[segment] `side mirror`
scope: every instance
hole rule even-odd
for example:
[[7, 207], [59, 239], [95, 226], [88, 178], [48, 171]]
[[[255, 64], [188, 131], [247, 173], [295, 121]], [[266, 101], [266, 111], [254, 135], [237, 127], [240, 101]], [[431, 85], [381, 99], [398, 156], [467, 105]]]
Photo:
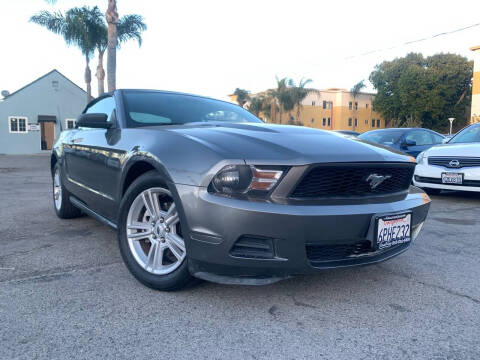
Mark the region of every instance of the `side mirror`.
[[113, 126], [113, 122], [109, 122], [107, 121], [108, 117], [108, 115], [103, 113], [87, 113], [79, 116], [76, 123], [77, 127], [100, 128], [108, 129], [109, 128]]
[[402, 144], [402, 148], [407, 148], [412, 146], [416, 146], [416, 142], [415, 140], [411, 140], [405, 139]]

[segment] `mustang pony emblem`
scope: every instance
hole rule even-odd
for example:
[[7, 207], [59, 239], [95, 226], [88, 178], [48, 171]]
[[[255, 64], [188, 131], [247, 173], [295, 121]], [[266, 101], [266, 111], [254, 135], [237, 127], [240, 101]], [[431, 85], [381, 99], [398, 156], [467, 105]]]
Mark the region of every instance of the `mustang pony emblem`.
[[366, 180], [369, 184], [372, 190], [379, 186], [382, 182], [392, 177], [390, 176], [392, 175], [386, 175], [370, 174], [366, 179]]

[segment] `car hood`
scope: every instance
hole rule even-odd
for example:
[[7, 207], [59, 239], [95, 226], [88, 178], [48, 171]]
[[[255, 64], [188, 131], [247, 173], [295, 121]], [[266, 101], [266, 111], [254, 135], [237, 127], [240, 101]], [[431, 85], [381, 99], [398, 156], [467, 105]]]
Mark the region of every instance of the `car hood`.
[[446, 156], [450, 157], [454, 156], [461, 157], [480, 157], [480, 143], [466, 143], [450, 144], [446, 143], [448, 144], [443, 144], [432, 147], [425, 152], [426, 157], [433, 156]]
[[324, 162], [401, 161], [412, 161], [412, 158], [394, 150], [364, 141], [349, 139], [335, 133], [306, 127], [282, 125], [247, 123], [194, 123], [180, 126], [156, 127], [160, 130], [174, 132], [216, 152], [225, 159], [244, 159], [247, 163], [292, 164], [306, 164], [320, 162]]

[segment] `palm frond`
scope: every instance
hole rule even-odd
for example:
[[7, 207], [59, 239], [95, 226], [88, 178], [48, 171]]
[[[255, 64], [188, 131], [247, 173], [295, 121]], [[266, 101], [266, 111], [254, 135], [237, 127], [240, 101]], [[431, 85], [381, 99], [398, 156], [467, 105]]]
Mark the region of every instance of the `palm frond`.
[[364, 85], [364, 80], [361, 80], [361, 81], [354, 85], [350, 91], [352, 94], [355, 99], [360, 93], [362, 89], [366, 87], [365, 83]]
[[129, 15], [126, 15], [119, 19], [117, 26], [117, 35], [119, 44], [127, 41], [132, 39], [137, 40], [139, 46], [143, 45], [142, 44], [142, 33], [147, 29], [147, 25], [145, 24], [142, 16], [137, 14], [133, 14]]
[[44, 27], [53, 33], [63, 35], [66, 30], [66, 21], [65, 17], [62, 12], [58, 11], [56, 12], [42, 11], [35, 15], [30, 17], [29, 21], [35, 23]]

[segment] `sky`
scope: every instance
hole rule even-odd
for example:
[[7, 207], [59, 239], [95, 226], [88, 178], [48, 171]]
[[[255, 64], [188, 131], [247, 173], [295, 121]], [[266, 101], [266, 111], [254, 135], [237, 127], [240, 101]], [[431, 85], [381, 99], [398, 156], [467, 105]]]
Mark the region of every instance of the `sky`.
[[[334, 87], [350, 89], [357, 82], [368, 77], [376, 64], [417, 51], [427, 55], [443, 52], [456, 53], [473, 59], [470, 46], [480, 45], [480, 26], [456, 33], [409, 45], [401, 45], [406, 42], [480, 23], [480, 1], [461, 0], [453, 1], [435, 0], [370, 1], [248, 0], [241, 1], [221, 0], [117, 0], [119, 16], [134, 13], [142, 15], [148, 27], [143, 36], [143, 44], [140, 49], [136, 42], [125, 43], [117, 54], [117, 88], [148, 88], [187, 92], [224, 99], [238, 86], [254, 93], [275, 86], [275, 76], [292, 78], [297, 82], [302, 78], [313, 79], [311, 86], [320, 89]], [[64, 10], [77, 6], [98, 6], [104, 13], [108, 0], [58, 0], [54, 6], [43, 0], [0, 0], [0, 29], [2, 33], [0, 59], [0, 90], [14, 91], [55, 68], [83, 88], [85, 61], [78, 49], [66, 46], [62, 38], [28, 21], [30, 16], [41, 10]], [[95, 71], [98, 62], [95, 56], [91, 61], [93, 96], [97, 94]], [[377, 49], [382, 50], [363, 56], [359, 55]]]

